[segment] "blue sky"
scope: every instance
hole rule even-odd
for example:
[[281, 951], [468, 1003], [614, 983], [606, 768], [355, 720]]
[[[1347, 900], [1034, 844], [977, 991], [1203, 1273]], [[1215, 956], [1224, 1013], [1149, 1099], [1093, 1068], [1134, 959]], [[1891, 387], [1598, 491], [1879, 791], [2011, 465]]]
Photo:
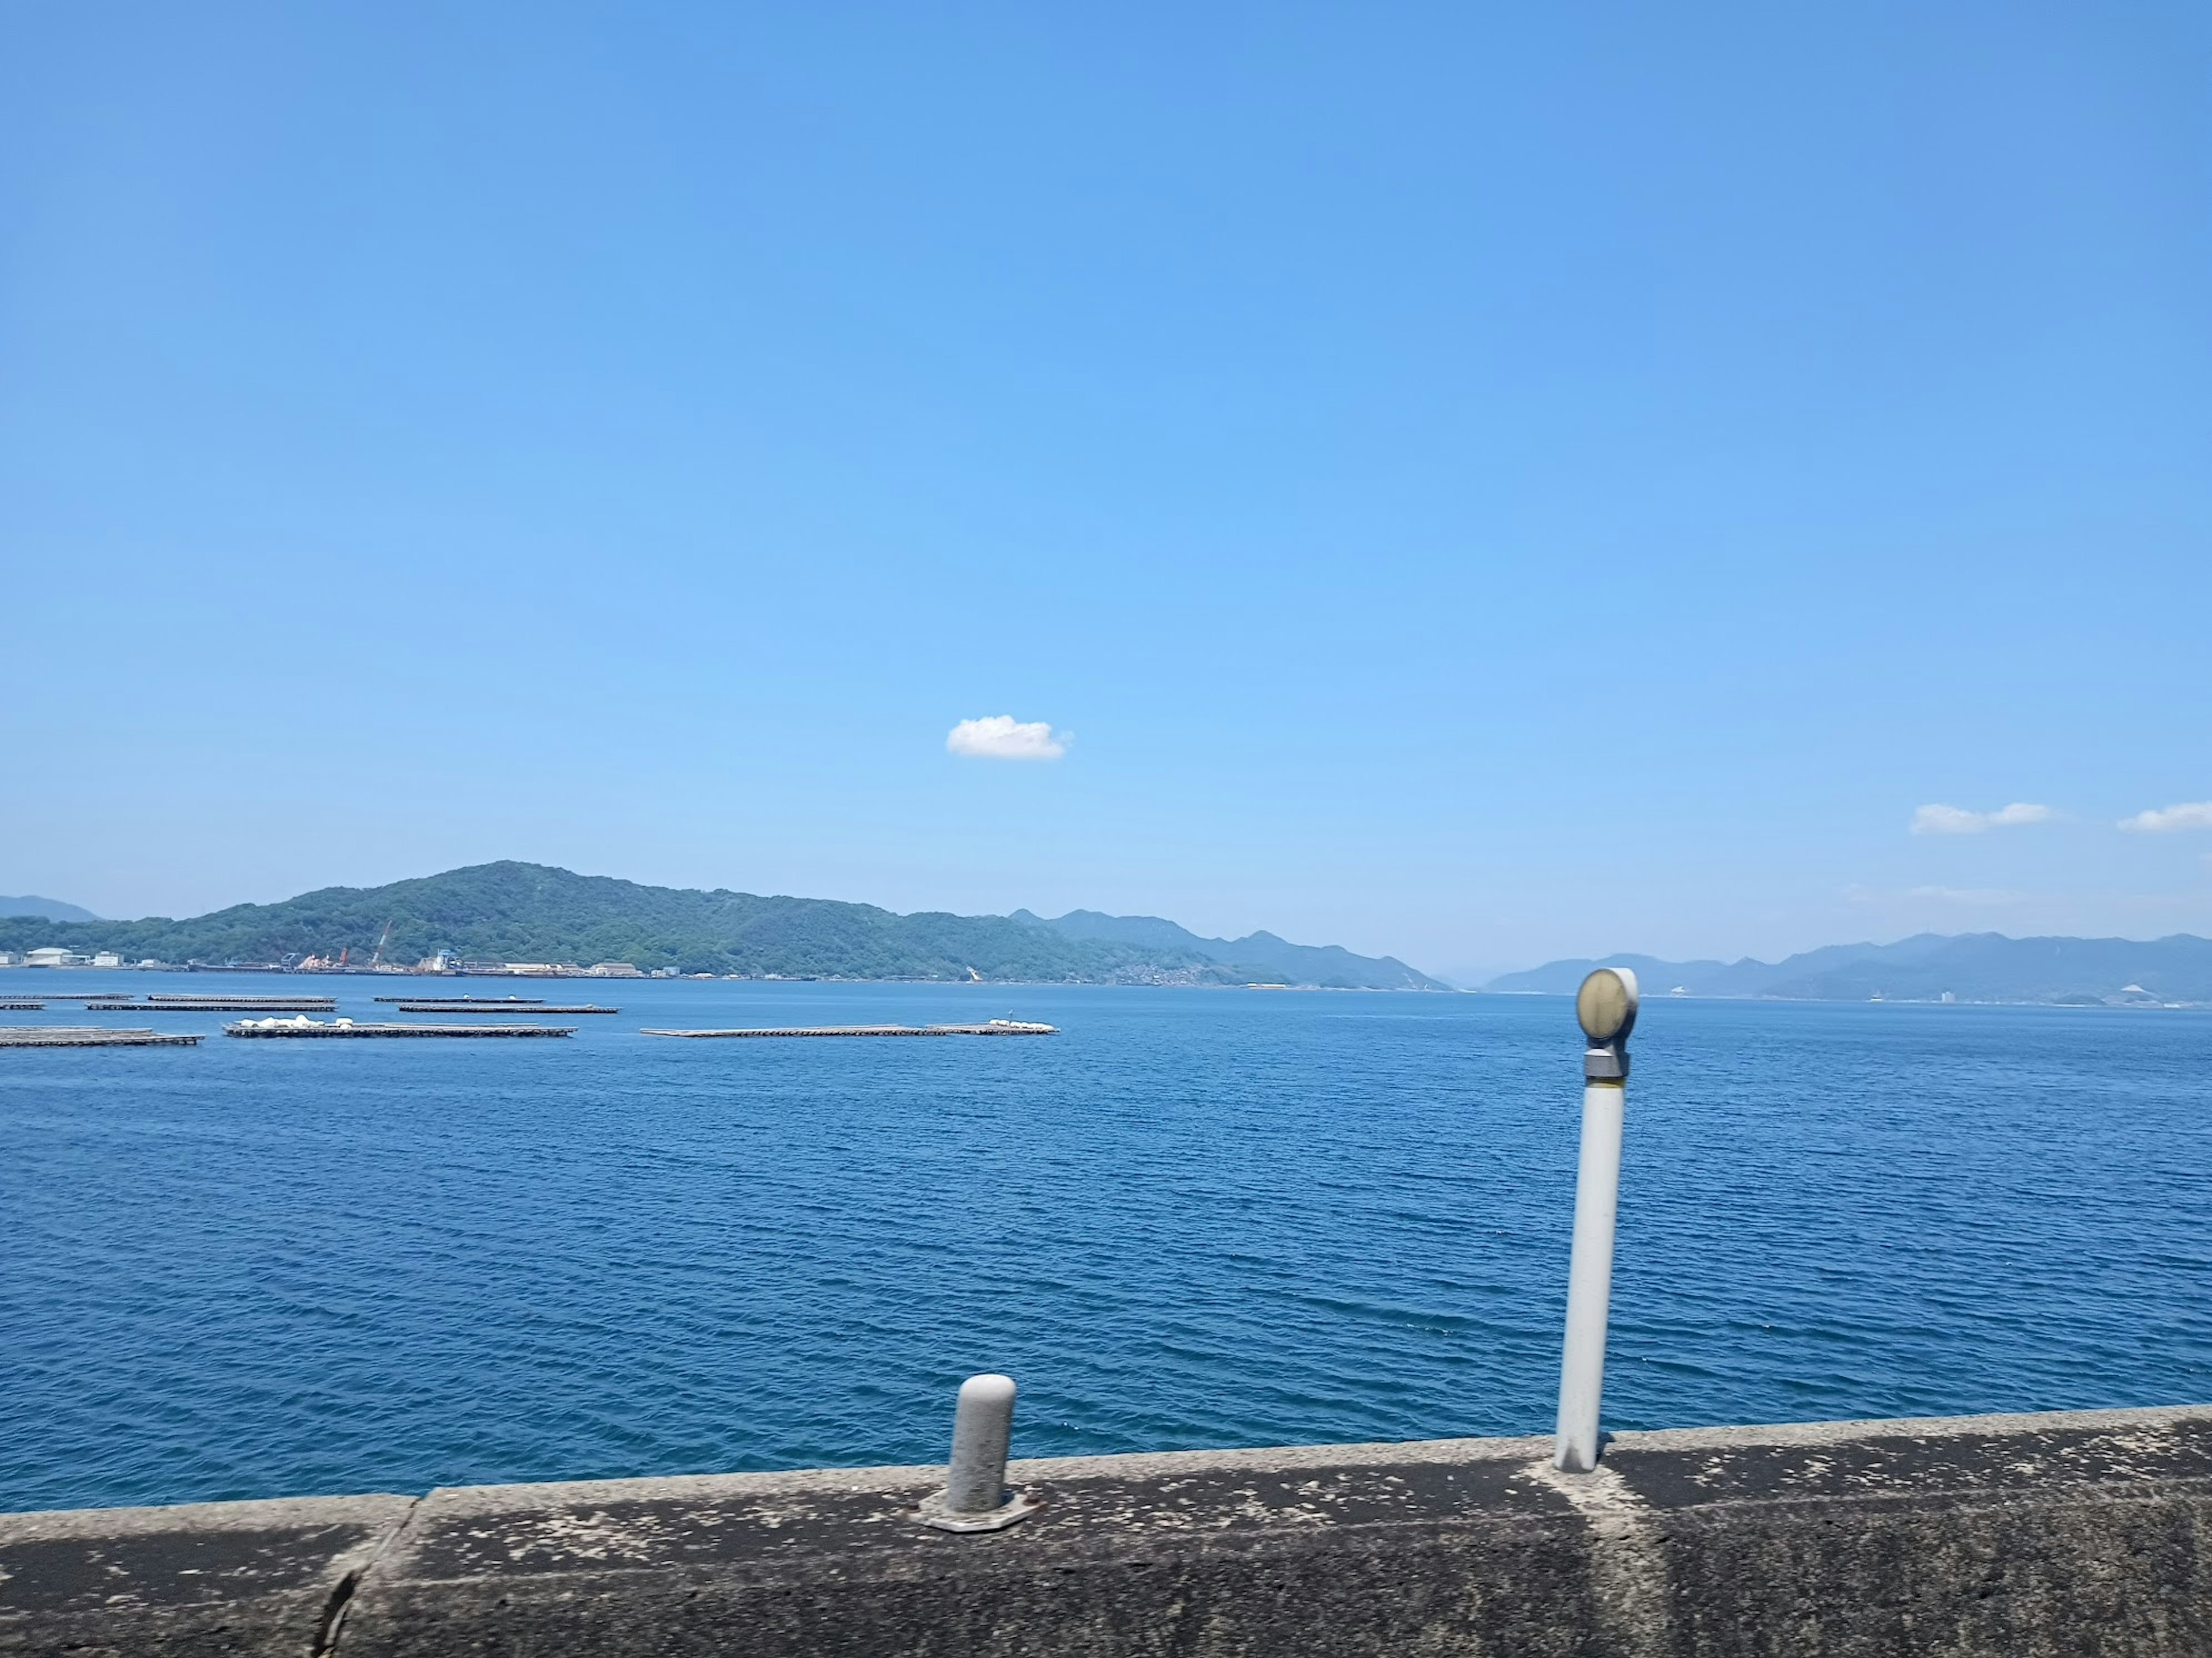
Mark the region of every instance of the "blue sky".
[[[2212, 822], [2123, 832], [2123, 817], [2212, 798], [2204, 634], [2212, 557], [2212, 12], [2199, 5], [1436, 8], [429, 6], [15, 6], [0, 22], [0, 597], [9, 641], [0, 891], [39, 891], [112, 914], [178, 913], [512, 855], [641, 879], [976, 911], [1093, 907], [1392, 952], [1446, 971], [1619, 949], [1735, 956], [1917, 931], [2212, 932]], [[957, 722], [1005, 716], [1071, 736], [1060, 757], [1010, 762], [947, 751]], [[1921, 806], [1986, 814], [2017, 802], [2046, 812], [1915, 835]]]

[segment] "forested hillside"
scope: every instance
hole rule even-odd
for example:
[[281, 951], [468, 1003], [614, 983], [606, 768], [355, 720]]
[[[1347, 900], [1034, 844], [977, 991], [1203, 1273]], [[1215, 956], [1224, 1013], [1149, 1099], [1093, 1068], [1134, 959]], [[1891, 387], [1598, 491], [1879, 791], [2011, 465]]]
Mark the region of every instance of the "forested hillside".
[[[662, 888], [508, 860], [368, 889], [327, 888], [274, 904], [238, 906], [195, 918], [67, 923], [36, 918], [0, 918], [0, 948], [19, 951], [46, 945], [178, 963], [279, 963], [348, 950], [365, 962], [390, 924], [386, 958], [410, 963], [441, 950], [501, 962], [628, 962], [645, 969], [800, 976], [1195, 984], [1286, 980], [1280, 940], [1265, 961], [1237, 962], [1201, 948], [1075, 936], [1027, 918], [894, 913], [874, 906], [825, 900]], [[1411, 970], [1338, 951], [1316, 952], [1319, 973], [1286, 981], [1316, 984], [1403, 981]]]

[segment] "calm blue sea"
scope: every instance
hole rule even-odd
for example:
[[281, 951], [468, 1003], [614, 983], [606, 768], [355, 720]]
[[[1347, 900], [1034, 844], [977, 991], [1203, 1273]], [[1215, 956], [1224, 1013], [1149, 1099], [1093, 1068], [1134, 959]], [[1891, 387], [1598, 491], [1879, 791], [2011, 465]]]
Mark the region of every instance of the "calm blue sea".
[[[1021, 1382], [1018, 1455], [1546, 1431], [1556, 1376], [1579, 1100], [1579, 1045], [1566, 999], [1380, 994], [661, 982], [590, 987], [623, 1008], [563, 1042], [208, 1042], [195, 1049], [0, 1052], [0, 1509], [428, 1487], [433, 1485], [941, 1459], [953, 1387], [969, 1371], [1003, 1368]], [[1607, 1422], [1624, 1427], [2212, 1400], [2212, 1016], [2193, 1013], [1660, 1001], [1637, 1032]], [[640, 1026], [1006, 1017], [1058, 1024], [1056, 1039], [690, 1043], [641, 1038]], [[343, 1013], [368, 1017], [389, 981], [12, 972], [0, 989], [337, 991]], [[15, 1023], [82, 1022], [55, 1007]], [[215, 1032], [217, 1017], [153, 1021]]]

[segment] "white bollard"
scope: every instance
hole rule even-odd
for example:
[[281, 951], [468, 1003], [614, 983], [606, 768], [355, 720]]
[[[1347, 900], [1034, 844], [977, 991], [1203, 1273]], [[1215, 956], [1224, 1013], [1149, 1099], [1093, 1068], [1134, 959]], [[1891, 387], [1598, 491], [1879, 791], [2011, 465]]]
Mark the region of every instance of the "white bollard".
[[924, 1523], [947, 1531], [970, 1532], [1001, 1529], [1025, 1517], [1039, 1505], [1023, 1493], [1007, 1491], [1005, 1481], [1017, 1387], [1012, 1378], [997, 1373], [970, 1376], [958, 1390], [947, 1483], [944, 1491], [923, 1500], [915, 1515]]
[[995, 1373], [970, 1376], [958, 1390], [945, 1504], [956, 1513], [982, 1513], [996, 1509], [1005, 1502], [1004, 1473], [1010, 1449], [1012, 1418], [1018, 1388], [1012, 1378]]
[[1589, 1043], [1585, 1054], [1585, 1088], [1557, 1426], [1554, 1466], [1566, 1472], [1586, 1473], [1595, 1468], [1600, 1455], [1600, 1416], [1617, 1212], [1628, 1062], [1626, 1042], [1635, 1021], [1638, 998], [1635, 975], [1626, 969], [1600, 969], [1586, 977], [1577, 996], [1577, 1016]]

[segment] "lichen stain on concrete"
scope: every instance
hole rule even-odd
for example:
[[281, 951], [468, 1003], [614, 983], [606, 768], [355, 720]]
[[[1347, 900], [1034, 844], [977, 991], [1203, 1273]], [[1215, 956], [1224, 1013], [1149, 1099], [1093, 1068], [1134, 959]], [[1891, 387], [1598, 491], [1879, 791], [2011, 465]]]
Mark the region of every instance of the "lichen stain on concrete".
[[564, 1552], [572, 1558], [599, 1562], [619, 1558], [644, 1562], [657, 1555], [655, 1527], [649, 1519], [624, 1523], [603, 1512], [550, 1515], [538, 1522], [538, 1535], [527, 1547], [535, 1553]]

